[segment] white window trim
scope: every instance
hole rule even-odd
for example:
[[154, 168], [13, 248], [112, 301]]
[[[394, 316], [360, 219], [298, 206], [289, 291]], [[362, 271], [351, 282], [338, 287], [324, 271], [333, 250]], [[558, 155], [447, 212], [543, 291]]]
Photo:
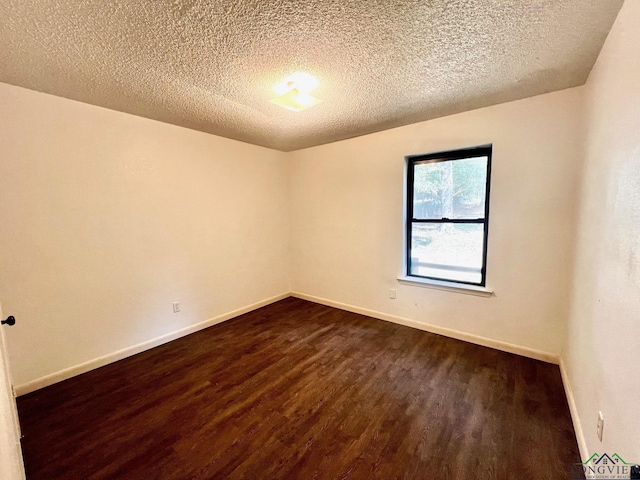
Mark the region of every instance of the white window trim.
[[429, 288], [446, 291], [484, 297], [490, 297], [494, 293], [493, 290], [485, 287], [458, 283], [432, 279], [405, 275], [397, 278], [399, 284]]

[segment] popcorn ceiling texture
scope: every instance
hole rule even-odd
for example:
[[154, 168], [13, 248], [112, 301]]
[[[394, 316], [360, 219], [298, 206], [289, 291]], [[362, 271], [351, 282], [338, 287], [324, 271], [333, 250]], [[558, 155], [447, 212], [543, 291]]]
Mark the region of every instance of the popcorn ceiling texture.
[[[84, 0], [3, 0], [0, 4], [0, 81], [7, 83], [280, 150], [289, 151], [583, 84], [621, 7], [623, 0], [328, 0], [324, 1], [264, 0], [243, 1], [217, 0], [88, 1]], [[272, 85], [297, 70], [316, 74], [321, 85], [312, 93], [324, 102], [300, 113], [287, 111], [269, 102], [275, 96]]]

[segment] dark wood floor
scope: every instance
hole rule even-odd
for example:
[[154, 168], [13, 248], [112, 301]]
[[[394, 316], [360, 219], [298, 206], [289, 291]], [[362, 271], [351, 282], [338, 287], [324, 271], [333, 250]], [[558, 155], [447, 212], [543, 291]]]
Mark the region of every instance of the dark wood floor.
[[571, 478], [570, 465], [580, 459], [558, 367], [300, 300], [291, 298], [108, 366], [19, 398], [18, 402], [28, 479], [240, 479], [543, 479]]

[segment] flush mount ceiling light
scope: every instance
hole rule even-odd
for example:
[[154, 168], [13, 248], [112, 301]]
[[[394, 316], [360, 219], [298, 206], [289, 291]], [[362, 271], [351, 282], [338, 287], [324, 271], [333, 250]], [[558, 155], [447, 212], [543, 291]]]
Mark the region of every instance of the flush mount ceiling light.
[[298, 112], [315, 105], [322, 101], [312, 96], [309, 92], [313, 90], [318, 86], [318, 82], [317, 78], [310, 74], [301, 72], [296, 72], [274, 86], [274, 90], [279, 96], [269, 101], [275, 104], [292, 111]]

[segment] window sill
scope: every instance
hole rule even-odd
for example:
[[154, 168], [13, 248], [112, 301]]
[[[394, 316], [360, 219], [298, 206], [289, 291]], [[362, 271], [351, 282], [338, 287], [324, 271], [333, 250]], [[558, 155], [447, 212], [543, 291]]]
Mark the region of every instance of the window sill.
[[493, 294], [493, 291], [485, 287], [461, 284], [450, 282], [416, 277], [406, 276], [402, 276], [397, 279], [399, 283], [409, 285], [430, 288], [452, 292], [478, 296], [489, 297]]

